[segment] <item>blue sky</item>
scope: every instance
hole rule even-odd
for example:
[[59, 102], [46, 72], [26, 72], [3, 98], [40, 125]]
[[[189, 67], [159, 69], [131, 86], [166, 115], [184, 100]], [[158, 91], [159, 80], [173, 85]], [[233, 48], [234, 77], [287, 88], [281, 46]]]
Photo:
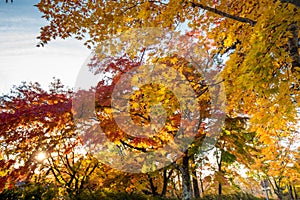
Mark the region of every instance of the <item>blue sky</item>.
[[5, 0], [0, 0], [0, 84], [0, 95], [8, 92], [13, 85], [18, 85], [23, 81], [29, 82], [29, 81], [41, 83], [44, 88], [47, 88], [53, 77], [61, 79], [64, 84], [70, 87], [74, 87], [75, 81], [80, 68], [88, 57], [90, 52], [81, 42], [74, 39], [60, 40], [56, 40], [51, 42], [43, 48], [37, 48], [36, 45], [38, 41], [36, 38], [39, 34], [40, 27], [48, 23], [43, 19], [41, 19], [41, 13], [33, 5], [38, 3], [39, 0], [14, 0], [13, 4], [7, 3], [6, 5]]

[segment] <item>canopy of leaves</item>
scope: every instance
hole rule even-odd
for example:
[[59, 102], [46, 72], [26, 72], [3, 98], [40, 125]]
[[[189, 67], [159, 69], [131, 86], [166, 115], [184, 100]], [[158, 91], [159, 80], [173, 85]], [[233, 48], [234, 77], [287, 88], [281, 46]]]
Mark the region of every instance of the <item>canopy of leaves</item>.
[[43, 44], [57, 37], [64, 38], [74, 36], [80, 40], [86, 38], [85, 44], [89, 47], [120, 32], [133, 28], [156, 27], [175, 29], [184, 29], [188, 23], [190, 34], [198, 37], [199, 45], [216, 58], [226, 58], [223, 62], [223, 77], [225, 81], [227, 101], [227, 112], [230, 117], [246, 116], [250, 118], [249, 123], [251, 130], [257, 133], [257, 140], [261, 153], [258, 157], [258, 169], [271, 160], [272, 166], [276, 169], [283, 161], [283, 155], [295, 154], [287, 148], [297, 133], [299, 98], [300, 59], [299, 52], [299, 29], [300, 25], [299, 0], [277, 0], [273, 1], [265, 0], [239, 1], [221, 0], [217, 1], [201, 0], [139, 1], [102, 1], [98, 0], [92, 1], [49, 1], [43, 0], [37, 6], [49, 24], [41, 29], [40, 39]]
[[[35, 169], [39, 164], [36, 158], [39, 152], [50, 152], [54, 149], [66, 138], [74, 138], [74, 124], [72, 120], [70, 96], [71, 92], [63, 89], [63, 85], [57, 80], [50, 86], [49, 91], [43, 90], [39, 84], [24, 84], [13, 89], [9, 95], [0, 96], [1, 107], [0, 120], [1, 162], [0, 168], [1, 170], [1, 188], [12, 182], [25, 180], [33, 175]], [[64, 144], [71, 149], [72, 142]]]

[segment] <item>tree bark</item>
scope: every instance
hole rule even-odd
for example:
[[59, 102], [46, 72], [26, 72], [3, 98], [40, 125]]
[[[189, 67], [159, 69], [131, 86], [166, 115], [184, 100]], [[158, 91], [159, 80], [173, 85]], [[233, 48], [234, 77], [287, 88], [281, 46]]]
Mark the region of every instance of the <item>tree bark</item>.
[[200, 177], [199, 177], [201, 192], [201, 197], [203, 198], [205, 196], [204, 187], [203, 178], [202, 177], [203, 163], [202, 162], [204, 161], [201, 161], [200, 164]]
[[248, 18], [242, 17], [241, 17], [233, 15], [230, 14], [222, 11], [215, 8], [210, 7], [200, 3], [196, 3], [192, 2], [191, 3], [193, 7], [198, 7], [200, 8], [208, 11], [214, 13], [223, 17], [229, 18], [237, 21], [250, 24], [252, 26], [254, 26], [256, 23], [257, 22]]
[[157, 189], [158, 188], [154, 185], [153, 180], [153, 179], [149, 174], [148, 177], [150, 185], [151, 191], [153, 196], [158, 196]]
[[204, 186], [203, 181], [201, 176], [200, 179], [200, 184], [202, 196], [202, 199], [205, 195], [204, 190]]
[[162, 197], [166, 195], [167, 186], [168, 182], [167, 171], [165, 168], [163, 171], [163, 188], [160, 196], [162, 196]]
[[[221, 151], [219, 156], [218, 153], [220, 152], [217, 152], [217, 160], [218, 168], [218, 172], [222, 173], [222, 153]], [[222, 195], [222, 184], [219, 180], [218, 187], [218, 195]]]
[[163, 172], [163, 188], [160, 196], [163, 197], [166, 195], [168, 183], [171, 176], [173, 172], [173, 169], [170, 170], [168, 174], [167, 172], [167, 169], [164, 169]]
[[296, 189], [295, 185], [294, 187], [293, 185], [295, 199], [298, 200], [298, 195]]
[[200, 194], [198, 181], [196, 169], [195, 157], [193, 154], [192, 159], [193, 163], [192, 172], [193, 188], [194, 194], [194, 198], [200, 198]]
[[218, 195], [222, 195], [222, 184], [220, 183], [218, 183]]
[[182, 200], [190, 200], [192, 199], [191, 184], [190, 176], [189, 171], [189, 162], [188, 151], [186, 151], [184, 156], [183, 158], [182, 175]]
[[292, 185], [289, 185], [288, 188], [289, 195], [291, 200], [295, 200], [293, 193], [293, 189]]
[[292, 36], [293, 37], [289, 38], [288, 43], [289, 49], [289, 53], [292, 59], [292, 72], [296, 72], [300, 73], [300, 57], [298, 49], [299, 47], [298, 42], [299, 44], [299, 37], [298, 33], [299, 29], [296, 24], [297, 23], [292, 23], [287, 30], [291, 32]]
[[279, 200], [283, 200], [283, 194], [282, 190], [280, 186], [280, 183], [277, 183], [275, 179], [274, 180], [275, 188], [274, 193], [276, 194], [279, 199]]

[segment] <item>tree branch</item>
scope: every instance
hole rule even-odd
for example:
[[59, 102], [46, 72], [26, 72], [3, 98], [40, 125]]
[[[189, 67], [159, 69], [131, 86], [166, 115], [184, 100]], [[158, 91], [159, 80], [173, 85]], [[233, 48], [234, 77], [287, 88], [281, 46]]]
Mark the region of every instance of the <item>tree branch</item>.
[[298, 0], [280, 0], [281, 3], [290, 3], [296, 6], [296, 7], [300, 7], [300, 1]]
[[251, 24], [249, 25], [254, 26], [256, 23], [257, 22], [248, 18], [236, 16], [230, 14], [219, 10], [218, 9], [203, 5], [204, 4], [191, 2], [193, 8], [194, 7], [198, 7], [202, 9], [206, 10], [210, 12], [212, 12], [218, 15], [228, 18], [241, 22]]
[[130, 144], [129, 144], [122, 140], [119, 141], [123, 144], [123, 145], [133, 149], [141, 151], [145, 153], [148, 152], [146, 148], [140, 147], [136, 147]]
[[298, 49], [299, 47], [299, 38], [298, 33], [299, 29], [296, 24], [297, 23], [292, 23], [288, 29], [288, 31], [290, 31], [293, 37], [289, 38], [288, 43], [289, 49], [289, 53], [292, 59], [292, 71], [293, 73], [297, 71], [298, 73], [300, 70], [300, 57]]
[[173, 162], [172, 165], [173, 167], [179, 171], [181, 172], [179, 173], [183, 173], [183, 168], [175, 162]]

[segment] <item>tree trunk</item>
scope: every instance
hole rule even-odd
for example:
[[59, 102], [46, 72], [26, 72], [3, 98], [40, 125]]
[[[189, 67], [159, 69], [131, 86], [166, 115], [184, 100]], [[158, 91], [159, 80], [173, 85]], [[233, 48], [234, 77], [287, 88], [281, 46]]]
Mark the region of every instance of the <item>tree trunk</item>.
[[298, 49], [299, 47], [298, 42], [299, 44], [299, 37], [298, 33], [299, 29], [296, 24], [297, 23], [293, 23], [289, 25], [288, 31], [290, 31], [292, 35], [292, 37], [290, 37], [288, 41], [289, 51], [290, 56], [292, 59], [292, 66], [291, 70], [294, 74], [296, 71], [297, 75], [300, 71], [300, 57]]
[[289, 185], [288, 188], [289, 195], [291, 200], [295, 200], [293, 193], [293, 189], [292, 185]]
[[193, 188], [194, 194], [194, 198], [200, 198], [200, 194], [198, 182], [196, 168], [195, 159], [193, 154], [192, 159], [193, 163], [192, 172]]
[[204, 185], [202, 175], [203, 165], [202, 161], [203, 162], [202, 160], [200, 163], [200, 177], [199, 177], [201, 192], [201, 196], [203, 199], [205, 195], [204, 190]]
[[293, 186], [295, 199], [298, 200], [298, 196], [297, 193], [296, 188], [297, 187]]
[[180, 177], [181, 170], [180, 173], [177, 174], [178, 182], [178, 188], [180, 188], [181, 190], [182, 186], [182, 177]]
[[182, 200], [190, 200], [192, 199], [191, 184], [190, 176], [189, 171], [189, 158], [186, 150], [186, 152], [183, 158], [182, 175]]
[[203, 199], [205, 195], [204, 190], [204, 186], [203, 181], [201, 176], [200, 179], [200, 184], [202, 196]]
[[158, 196], [157, 189], [158, 188], [154, 185], [153, 180], [153, 179], [149, 174], [148, 176], [151, 190], [153, 196]]
[[168, 183], [171, 176], [173, 172], [173, 169], [170, 170], [168, 174], [167, 173], [167, 169], [164, 169], [163, 172], [163, 188], [160, 196], [163, 197], [166, 195]]
[[277, 196], [279, 199], [279, 200], [283, 200], [283, 193], [281, 188], [280, 187], [280, 183], [277, 183], [275, 179], [274, 181], [276, 189], [275, 191], [274, 191]]
[[222, 195], [222, 184], [220, 183], [218, 183], [218, 195]]
[[[219, 156], [217, 151], [217, 160], [218, 168], [218, 172], [222, 173], [222, 153], [221, 151]], [[219, 180], [218, 187], [218, 195], [222, 195], [222, 184]]]
[[165, 168], [163, 171], [163, 188], [160, 196], [164, 197], [166, 194], [167, 186], [168, 182], [167, 175], [167, 171]]

